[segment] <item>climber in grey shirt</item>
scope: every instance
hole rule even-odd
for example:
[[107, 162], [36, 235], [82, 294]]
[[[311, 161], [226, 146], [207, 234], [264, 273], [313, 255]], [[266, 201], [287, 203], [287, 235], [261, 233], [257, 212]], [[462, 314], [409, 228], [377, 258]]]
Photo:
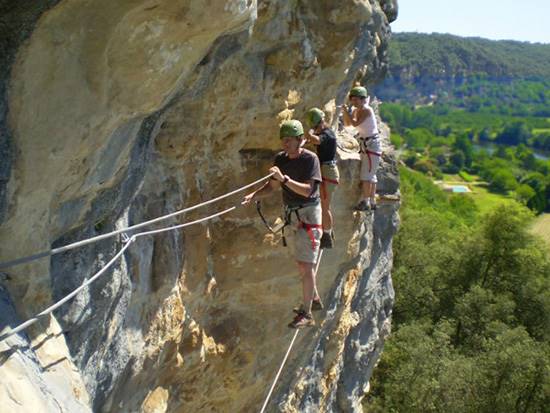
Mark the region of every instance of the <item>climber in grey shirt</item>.
[[294, 235], [295, 257], [302, 278], [303, 304], [300, 308], [295, 309], [296, 315], [289, 325], [292, 329], [315, 325], [311, 310], [321, 310], [323, 306], [317, 292], [315, 268], [320, 253], [320, 240], [322, 232], [322, 216], [319, 198], [319, 185], [321, 181], [321, 175], [320, 164], [316, 154], [303, 148], [304, 134], [302, 124], [296, 120], [283, 122], [280, 129], [280, 136], [284, 150], [277, 155], [273, 166], [270, 170], [273, 175], [272, 179], [259, 189], [245, 196], [243, 200], [244, 205], [250, 203], [253, 199], [268, 196], [273, 192], [275, 182], [279, 182], [283, 190], [283, 203], [285, 207], [285, 215], [288, 220], [295, 218], [297, 222]]

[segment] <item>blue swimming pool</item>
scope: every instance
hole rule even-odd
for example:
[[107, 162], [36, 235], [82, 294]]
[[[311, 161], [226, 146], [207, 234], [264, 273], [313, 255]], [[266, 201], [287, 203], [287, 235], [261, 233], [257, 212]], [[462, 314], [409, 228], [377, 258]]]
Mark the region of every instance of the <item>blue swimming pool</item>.
[[452, 192], [455, 193], [467, 193], [471, 191], [465, 186], [461, 185], [455, 185], [453, 186], [452, 187]]

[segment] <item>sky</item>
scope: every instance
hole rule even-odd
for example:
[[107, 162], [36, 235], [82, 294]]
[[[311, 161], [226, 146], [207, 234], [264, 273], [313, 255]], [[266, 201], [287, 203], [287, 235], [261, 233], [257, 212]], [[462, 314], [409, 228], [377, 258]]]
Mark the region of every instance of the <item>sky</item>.
[[503, 39], [546, 43], [550, 43], [550, 0], [398, 0], [399, 12], [398, 18], [392, 25], [392, 31], [397, 32], [449, 33], [462, 36], [473, 36], [499, 40]]

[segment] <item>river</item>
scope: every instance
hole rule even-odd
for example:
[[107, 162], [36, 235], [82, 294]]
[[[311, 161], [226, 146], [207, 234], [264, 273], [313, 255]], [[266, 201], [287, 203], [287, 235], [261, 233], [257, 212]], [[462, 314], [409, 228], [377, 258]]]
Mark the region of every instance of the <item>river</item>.
[[[488, 153], [492, 155], [496, 150], [498, 146], [497, 144], [491, 143], [481, 143], [479, 144], [473, 144], [474, 149], [476, 152], [482, 150], [482, 149], [487, 151]], [[532, 148], [528, 148], [534, 153], [535, 158], [541, 160], [546, 161], [550, 159], [550, 153]]]

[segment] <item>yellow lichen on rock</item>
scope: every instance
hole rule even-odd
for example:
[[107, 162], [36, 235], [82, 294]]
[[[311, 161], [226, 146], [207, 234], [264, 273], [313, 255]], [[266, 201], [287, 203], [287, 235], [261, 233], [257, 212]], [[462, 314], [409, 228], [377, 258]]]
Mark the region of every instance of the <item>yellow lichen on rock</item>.
[[167, 412], [169, 394], [167, 390], [159, 386], [149, 393], [145, 399], [140, 410], [144, 413], [163, 413]]

